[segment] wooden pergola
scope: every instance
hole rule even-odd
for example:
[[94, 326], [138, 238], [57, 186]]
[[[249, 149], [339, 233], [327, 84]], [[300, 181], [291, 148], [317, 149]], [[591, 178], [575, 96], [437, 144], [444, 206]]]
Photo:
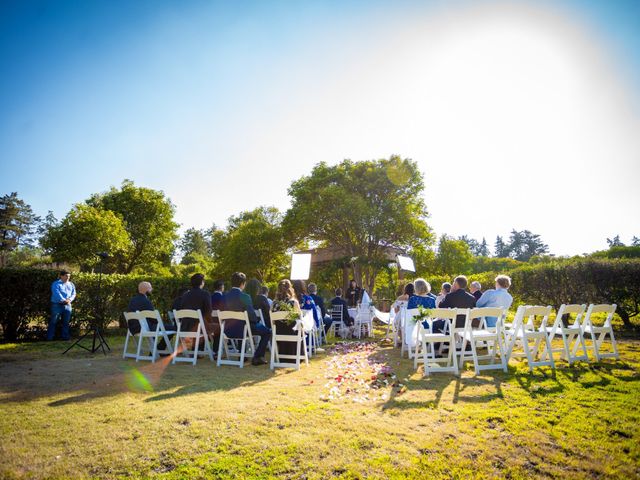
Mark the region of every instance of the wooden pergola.
[[[342, 269], [343, 275], [343, 288], [345, 292], [348, 287], [350, 278], [355, 278], [360, 277], [357, 271], [357, 267], [352, 260], [352, 256], [345, 247], [329, 246], [298, 251], [294, 253], [299, 254], [311, 254], [311, 267], [318, 267], [333, 263], [339, 264]], [[383, 251], [384, 257], [391, 263], [397, 263], [397, 256], [407, 254], [404, 250], [396, 247], [388, 246], [384, 246]], [[402, 272], [399, 268], [399, 277], [402, 278]]]

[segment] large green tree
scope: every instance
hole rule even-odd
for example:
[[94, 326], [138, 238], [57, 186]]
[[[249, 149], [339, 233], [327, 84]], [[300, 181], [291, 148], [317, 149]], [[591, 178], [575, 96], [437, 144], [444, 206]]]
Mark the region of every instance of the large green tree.
[[12, 192], [11, 194], [0, 196], [0, 267], [5, 266], [7, 255], [16, 249], [21, 246], [31, 246], [33, 239], [33, 235], [37, 228], [40, 218], [34, 214], [30, 206], [18, 197], [17, 192]]
[[[42, 246], [51, 253], [53, 260], [59, 262], [69, 262], [80, 266], [82, 270], [92, 270], [100, 260], [95, 253], [104, 251], [108, 252], [116, 258], [120, 255], [125, 253], [130, 246], [130, 239], [121, 218], [112, 211], [104, 210], [84, 204], [76, 204], [59, 224], [50, 227], [41, 240]], [[113, 259], [108, 264], [109, 269], [113, 269]]]
[[248, 211], [230, 217], [226, 231], [215, 230], [210, 233], [213, 252], [216, 264], [220, 266], [215, 272], [220, 276], [227, 279], [234, 271], [242, 271], [250, 277], [254, 277], [264, 282], [275, 282], [285, 275], [290, 262], [287, 253], [287, 246], [283, 237], [282, 228], [282, 214], [274, 207], [261, 207]]
[[290, 242], [309, 241], [343, 249], [354, 265], [356, 278], [372, 292], [377, 272], [388, 263], [384, 253], [385, 247], [390, 246], [408, 249], [417, 244], [429, 244], [432, 240], [432, 234], [426, 222], [427, 212], [423, 197], [424, 184], [422, 175], [414, 161], [394, 156], [388, 159], [355, 162], [347, 159], [337, 165], [331, 166], [323, 162], [316, 165], [310, 174], [293, 182], [288, 191], [293, 203], [285, 218], [285, 228]]
[[465, 240], [451, 238], [446, 235], [441, 236], [438, 246], [438, 251], [436, 257], [436, 262], [440, 273], [450, 275], [465, 274], [469, 272], [474, 259], [468, 244]]
[[124, 251], [117, 253], [118, 270], [123, 273], [129, 273], [137, 269], [147, 270], [158, 265], [164, 265], [169, 266], [174, 249], [174, 241], [178, 238], [177, 231], [178, 225], [174, 220], [175, 207], [162, 191], [136, 186], [129, 180], [124, 180], [120, 189], [113, 187], [107, 192], [93, 195], [87, 200], [87, 204], [98, 209], [107, 210], [112, 212], [122, 219], [123, 225], [130, 239], [129, 245]]

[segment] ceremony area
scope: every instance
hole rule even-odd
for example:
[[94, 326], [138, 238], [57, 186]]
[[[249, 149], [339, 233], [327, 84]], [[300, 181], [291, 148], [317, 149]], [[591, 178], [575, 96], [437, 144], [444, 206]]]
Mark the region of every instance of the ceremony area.
[[[169, 365], [166, 358], [154, 364], [121, 359], [124, 336], [107, 336], [112, 352], [108, 355], [89, 356], [78, 350], [61, 357], [64, 342], [1, 345], [0, 349], [0, 429], [2, 440], [1, 478], [355, 478], [633, 478], [638, 476], [640, 412], [635, 407], [640, 394], [640, 341], [619, 338], [620, 359], [569, 365], [561, 361], [554, 372], [546, 366], [530, 374], [525, 362], [510, 361], [508, 373], [495, 370], [476, 376], [470, 366], [459, 376], [437, 373], [426, 379], [413, 368], [413, 362], [399, 357], [399, 350], [379, 342], [386, 332], [378, 326], [375, 339], [346, 341], [326, 348], [300, 370], [257, 368], [217, 367], [206, 358], [195, 365]], [[330, 390], [338, 385], [340, 393], [329, 399]]]
[[0, 251], [0, 480], [331, 480], [640, 479], [640, 0], [179, 0], [1, 0], [0, 5]]

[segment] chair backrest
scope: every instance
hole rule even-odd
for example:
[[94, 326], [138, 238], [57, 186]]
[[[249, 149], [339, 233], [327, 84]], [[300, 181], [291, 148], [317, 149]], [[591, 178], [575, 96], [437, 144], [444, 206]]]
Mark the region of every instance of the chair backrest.
[[496, 327], [500, 328], [506, 311], [500, 307], [479, 307], [471, 309], [465, 323], [465, 331], [469, 331], [473, 329], [473, 319], [480, 319], [480, 325], [476, 328], [487, 328], [485, 317], [493, 317], [497, 318]]
[[271, 312], [270, 314], [272, 322], [273, 321], [277, 321], [286, 320], [289, 315], [290, 312], [286, 311], [280, 311], [276, 312]]
[[218, 317], [221, 323], [228, 320], [244, 321], [248, 326], [250, 326], [248, 314], [246, 311], [226, 311], [220, 310], [218, 313]]
[[[549, 316], [552, 310], [552, 306], [530, 306], [520, 306], [519, 310], [522, 308], [521, 324], [524, 329], [529, 330], [537, 330], [536, 324], [540, 325], [540, 329], [546, 328]], [[514, 325], [515, 327], [515, 320]]]
[[580, 305], [576, 304], [562, 304], [557, 311], [552, 328], [554, 329], [554, 332], [564, 327], [563, 318], [564, 315], [576, 315], [573, 323], [574, 326], [579, 326], [582, 321], [582, 318], [586, 309], [586, 305], [584, 304]]
[[[279, 311], [277, 312], [270, 312], [272, 333], [272, 339], [276, 339], [280, 334], [277, 326], [278, 322], [288, 320], [290, 312], [286, 311]], [[297, 320], [298, 329], [298, 333], [301, 337], [303, 329], [301, 327], [301, 320]], [[289, 336], [290, 334], [285, 333], [284, 336]]]
[[178, 310], [174, 310], [174, 320], [179, 329], [179, 330], [183, 330], [180, 327], [182, 319], [194, 319], [198, 320], [202, 331], [206, 332], [203, 318], [200, 310], [186, 309], [182, 309]]
[[331, 317], [333, 321], [342, 321], [343, 315], [343, 305], [339, 304], [340, 305], [333, 305], [331, 309]]
[[[127, 322], [127, 324], [129, 320], [135, 320], [139, 321], [139, 313], [137, 312], [123, 312], [125, 319]], [[145, 324], [146, 326], [146, 321]]]
[[597, 313], [606, 313], [607, 315], [604, 322], [604, 326], [611, 327], [612, 318], [616, 310], [617, 306], [616, 304], [590, 304], [587, 310], [584, 320], [584, 324], [587, 325], [593, 326], [592, 314]]
[[163, 322], [160, 314], [158, 310], [145, 310], [141, 311], [138, 311], [138, 315], [145, 320], [145, 323], [149, 329], [147, 319], [151, 318], [156, 320], [157, 322], [155, 331], [161, 331], [165, 330]]

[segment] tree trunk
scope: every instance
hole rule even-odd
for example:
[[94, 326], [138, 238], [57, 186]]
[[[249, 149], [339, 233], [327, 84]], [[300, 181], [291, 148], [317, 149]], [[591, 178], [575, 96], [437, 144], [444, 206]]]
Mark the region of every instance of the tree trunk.
[[633, 326], [630, 320], [630, 316], [628, 312], [625, 309], [618, 306], [618, 313], [622, 320], [624, 325], [625, 329], [631, 329], [634, 327]]

